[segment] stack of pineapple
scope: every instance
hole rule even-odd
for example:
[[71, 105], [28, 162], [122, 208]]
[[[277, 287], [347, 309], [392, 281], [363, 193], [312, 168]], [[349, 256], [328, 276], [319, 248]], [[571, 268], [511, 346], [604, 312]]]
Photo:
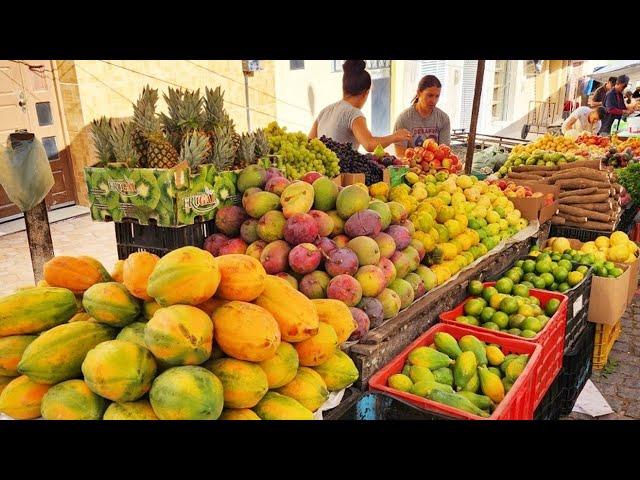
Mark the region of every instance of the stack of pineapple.
[[170, 88], [163, 96], [168, 108], [168, 113], [156, 113], [158, 91], [146, 85], [133, 108], [133, 117], [131, 121], [116, 123], [103, 117], [92, 122], [92, 135], [99, 159], [99, 167], [112, 162], [124, 164], [131, 168], [137, 167], [163, 169], [171, 168], [184, 161], [192, 168], [206, 163], [213, 164], [220, 171], [243, 168], [269, 152], [269, 147], [265, 133], [261, 129], [253, 133], [239, 135], [235, 130], [234, 122], [224, 109], [224, 92], [218, 87], [214, 90], [206, 87], [204, 97], [200, 95], [200, 89], [194, 91]]

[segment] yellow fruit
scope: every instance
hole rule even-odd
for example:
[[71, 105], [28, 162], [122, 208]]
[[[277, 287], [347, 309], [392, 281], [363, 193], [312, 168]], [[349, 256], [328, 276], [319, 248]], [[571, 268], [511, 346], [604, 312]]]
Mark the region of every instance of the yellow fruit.
[[597, 248], [600, 249], [605, 249], [609, 247], [610, 241], [609, 243], [609, 238], [604, 236], [598, 236], [594, 242]]
[[499, 215], [496, 211], [492, 210], [486, 214], [486, 219], [488, 223], [492, 224], [496, 224], [501, 220]]
[[571, 246], [569, 240], [563, 237], [559, 237], [554, 240], [552, 247], [553, 251], [557, 253], [561, 253], [571, 248]]
[[628, 254], [627, 248], [625, 244], [618, 244], [608, 249], [607, 254], [607, 260], [614, 262], [624, 262], [629, 255]]
[[583, 252], [588, 253], [594, 253], [598, 251], [598, 248], [594, 241], [589, 241], [582, 245], [581, 249], [579, 249]]
[[451, 260], [455, 258], [458, 253], [457, 247], [454, 244], [450, 243], [441, 243], [443, 244], [439, 244], [439, 246], [443, 253], [443, 259], [446, 260]]
[[616, 231], [611, 234], [610, 239], [610, 245], [615, 246], [622, 245], [626, 244], [629, 240], [628, 236], [624, 232], [620, 231]]

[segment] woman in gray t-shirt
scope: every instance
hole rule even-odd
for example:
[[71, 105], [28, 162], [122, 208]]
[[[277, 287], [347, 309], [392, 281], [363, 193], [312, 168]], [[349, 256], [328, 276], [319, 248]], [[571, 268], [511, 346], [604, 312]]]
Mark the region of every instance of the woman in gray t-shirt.
[[361, 144], [367, 151], [372, 152], [379, 145], [386, 147], [393, 143], [408, 140], [411, 136], [408, 130], [401, 129], [390, 135], [382, 137], [374, 137], [366, 125], [366, 120], [361, 110], [368, 97], [371, 86], [371, 77], [365, 69], [366, 63], [362, 60], [347, 60], [343, 65], [343, 99], [324, 108], [319, 114], [309, 134], [309, 138], [328, 137], [340, 143], [351, 143], [356, 151]]
[[407, 141], [395, 142], [396, 155], [404, 158], [405, 150], [410, 147], [421, 146], [425, 140], [430, 138], [441, 144], [450, 145], [450, 121], [448, 115], [436, 106], [441, 92], [441, 84], [437, 77], [428, 74], [420, 80], [417, 93], [413, 100], [411, 107], [400, 113], [395, 124], [395, 129], [408, 129], [411, 133], [411, 138]]

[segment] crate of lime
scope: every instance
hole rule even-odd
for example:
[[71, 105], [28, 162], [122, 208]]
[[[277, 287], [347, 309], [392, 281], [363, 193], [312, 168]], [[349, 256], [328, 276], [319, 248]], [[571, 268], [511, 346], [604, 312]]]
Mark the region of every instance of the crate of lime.
[[380, 325], [370, 330], [367, 335], [354, 344], [348, 346], [346, 350], [353, 360], [360, 372], [360, 377], [355, 386], [364, 390], [367, 389], [369, 378], [374, 374], [421, 334], [438, 321], [439, 314], [455, 307], [467, 296], [466, 290], [469, 282], [478, 278], [485, 279], [504, 271], [512, 264], [514, 258], [520, 258], [526, 255], [531, 245], [541, 237], [546, 238], [549, 228], [538, 231], [533, 235], [523, 240], [511, 243], [480, 258], [446, 282], [423, 295], [396, 316], [385, 321]]

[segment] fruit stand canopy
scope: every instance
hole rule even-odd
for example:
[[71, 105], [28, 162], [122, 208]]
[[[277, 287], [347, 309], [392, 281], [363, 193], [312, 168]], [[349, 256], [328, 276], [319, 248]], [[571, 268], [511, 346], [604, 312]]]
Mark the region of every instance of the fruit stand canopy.
[[618, 76], [624, 74], [628, 75], [630, 78], [630, 85], [633, 85], [636, 80], [640, 80], [640, 60], [623, 60], [601, 67], [596, 68], [593, 73], [587, 75], [591, 78], [600, 82], [606, 81], [609, 76]]

